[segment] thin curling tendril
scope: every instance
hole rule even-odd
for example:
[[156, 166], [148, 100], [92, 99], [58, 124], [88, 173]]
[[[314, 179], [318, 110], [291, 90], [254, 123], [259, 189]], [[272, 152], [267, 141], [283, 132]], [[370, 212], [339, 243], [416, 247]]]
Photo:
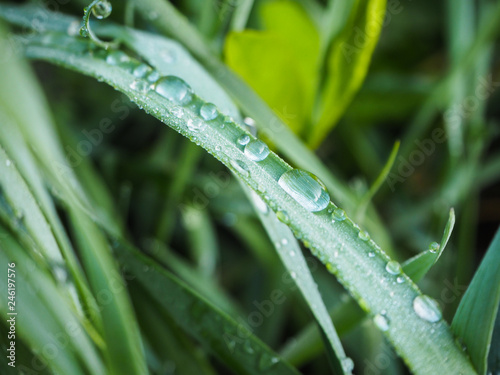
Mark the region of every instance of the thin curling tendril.
[[82, 24], [80, 31], [80, 35], [84, 37], [88, 37], [95, 43], [101, 47], [105, 49], [109, 49], [111, 47], [116, 47], [118, 43], [114, 42], [106, 42], [100, 39], [93, 31], [90, 26], [90, 15], [93, 14], [98, 20], [103, 19], [109, 17], [112, 11], [112, 6], [110, 2], [106, 0], [94, 0], [88, 7], [84, 8], [84, 12]]

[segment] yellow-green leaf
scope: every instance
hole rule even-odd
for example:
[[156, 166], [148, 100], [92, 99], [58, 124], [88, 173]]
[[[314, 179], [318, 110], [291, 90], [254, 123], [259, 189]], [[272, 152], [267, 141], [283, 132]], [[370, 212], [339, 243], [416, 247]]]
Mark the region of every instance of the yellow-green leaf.
[[316, 124], [309, 134], [308, 143], [314, 147], [317, 146], [338, 121], [360, 87], [366, 75], [374, 49], [377, 43], [384, 20], [386, 0], [358, 0], [353, 4], [348, 21], [332, 42], [327, 59], [327, 77], [319, 101], [319, 107], [316, 111], [317, 116], [312, 123]]
[[226, 40], [225, 49], [225, 62], [250, 85], [291, 128], [295, 133], [300, 134], [309, 121], [316, 89], [319, 51], [319, 36], [314, 25], [305, 12], [298, 4], [288, 1], [275, 1], [262, 5], [261, 16], [265, 30], [261, 31], [249, 30], [231, 33]]

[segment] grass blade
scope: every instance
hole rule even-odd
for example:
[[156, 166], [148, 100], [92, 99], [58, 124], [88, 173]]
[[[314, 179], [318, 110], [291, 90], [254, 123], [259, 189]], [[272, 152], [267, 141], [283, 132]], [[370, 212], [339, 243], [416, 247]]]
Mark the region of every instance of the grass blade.
[[485, 374], [487, 369], [487, 362], [496, 318], [500, 303], [500, 230], [498, 230], [481, 264], [461, 301], [452, 323], [452, 328], [457, 335], [462, 339], [465, 345], [473, 363], [477, 369], [479, 374]]

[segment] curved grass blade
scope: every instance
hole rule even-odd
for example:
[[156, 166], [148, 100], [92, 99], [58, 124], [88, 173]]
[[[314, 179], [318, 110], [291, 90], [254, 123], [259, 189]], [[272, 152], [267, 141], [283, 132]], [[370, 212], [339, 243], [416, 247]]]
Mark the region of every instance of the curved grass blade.
[[445, 228], [441, 242], [437, 250], [435, 244], [431, 244], [431, 248], [415, 256], [403, 263], [404, 271], [411, 277], [414, 282], [419, 282], [436, 262], [437, 262], [444, 250], [452, 233], [455, 222], [455, 216], [454, 209], [450, 209], [449, 218]]
[[[389, 328], [384, 333], [415, 374], [434, 374], [437, 368], [452, 373], [461, 371], [465, 374], [475, 374], [472, 365], [456, 345], [448, 326], [437, 313], [437, 321], [431, 322], [419, 316], [413, 308], [414, 299], [418, 302], [422, 298], [419, 289], [410, 279], [402, 274], [403, 283], [394, 283], [396, 276], [386, 271], [386, 266], [390, 259], [362, 230], [349, 219], [332, 222], [328, 209], [318, 213], [309, 211], [284, 191], [277, 179], [292, 168], [272, 152], [260, 162], [249, 157], [237, 140], [244, 132], [237, 124], [220, 117], [212, 121], [204, 121], [198, 115], [200, 107], [204, 104], [195, 94], [189, 109], [183, 110], [180, 116], [179, 107], [155, 91], [142, 90], [137, 85], [137, 79], [120, 66], [108, 65], [100, 58], [81, 51], [78, 55], [73, 52], [77, 43], [85, 44], [73, 38], [59, 35], [57, 44], [47, 44], [42, 38], [33, 38], [26, 47], [26, 54], [30, 57], [53, 62], [99, 78], [128, 95], [138, 105], [180, 133], [201, 145], [246, 182], [273, 210], [288, 213], [289, 225], [312, 250], [313, 254], [322, 260], [352, 294], [363, 308], [373, 314], [384, 313], [390, 322]], [[329, 202], [329, 208], [334, 210], [335, 206]], [[249, 135], [251, 142], [256, 142], [255, 138]], [[339, 251], [339, 256], [335, 257], [335, 251]], [[224, 127], [219, 125], [224, 121]], [[193, 123], [198, 125], [193, 129]]]
[[118, 259], [128, 272], [134, 276], [148, 294], [150, 298], [156, 301], [181, 328], [202, 343], [209, 350], [230, 368], [238, 374], [260, 374], [264, 371], [268, 374], [299, 374], [296, 370], [283, 361], [262, 342], [250, 332], [243, 323], [239, 323], [212, 305], [177, 278], [137, 251], [123, 241], [115, 253]]
[[[70, 306], [68, 299], [64, 297], [49, 276], [47, 271], [29, 257], [26, 253], [4, 228], [0, 226], [0, 262], [3, 274], [7, 276], [7, 264], [14, 263], [16, 292], [16, 297], [14, 307], [17, 313], [17, 333], [24, 342], [43, 359], [46, 365], [42, 366], [36, 361], [37, 366], [43, 367], [47, 366], [56, 373], [82, 375], [90, 373], [98, 375], [107, 373], [103, 363], [94, 345], [86, 334], [82, 324]], [[7, 297], [7, 277], [2, 277], [0, 281], [0, 289], [3, 295]], [[6, 303], [1, 303], [0, 309], [4, 317], [10, 312]]]
[[500, 302], [500, 230], [497, 230], [495, 237], [489, 247], [487, 252], [462, 299], [455, 315], [451, 326], [454, 332], [459, 336], [466, 347], [471, 359], [479, 374], [485, 374], [487, 369], [487, 361]]
[[252, 203], [256, 212], [284, 265], [297, 286], [310, 309], [317, 323], [322, 331], [322, 338], [324, 338], [327, 355], [334, 374], [352, 374], [352, 369], [348, 368], [351, 361], [346, 355], [331, 319], [326, 308], [298, 243], [293, 234], [287, 226], [278, 220], [278, 219], [262, 199], [242, 184], [243, 189]]

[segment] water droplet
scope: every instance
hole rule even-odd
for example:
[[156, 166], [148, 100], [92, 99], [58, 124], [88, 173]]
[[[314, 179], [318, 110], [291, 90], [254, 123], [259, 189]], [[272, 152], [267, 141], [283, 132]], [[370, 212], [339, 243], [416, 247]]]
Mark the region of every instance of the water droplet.
[[288, 240], [285, 238], [284, 237], [281, 241], [282, 246], [283, 245], [287, 245], [288, 244]]
[[399, 263], [396, 261], [392, 260], [387, 263], [385, 268], [387, 272], [393, 275], [397, 275], [401, 273], [401, 267]]
[[373, 320], [375, 324], [380, 330], [385, 332], [386, 331], [389, 329], [389, 322], [385, 315], [382, 314], [378, 314], [374, 316]]
[[341, 364], [344, 371], [345, 372], [352, 372], [352, 371], [354, 368], [354, 363], [352, 359], [348, 357], [346, 357], [341, 360]]
[[63, 264], [62, 264], [57, 263], [52, 265], [51, 269], [54, 276], [56, 280], [60, 283], [65, 283], [68, 279], [68, 272], [66, 268]]
[[147, 75], [146, 79], [150, 82], [156, 82], [160, 77], [160, 75], [158, 71], [154, 70]]
[[242, 145], [243, 146], [247, 145], [250, 141], [250, 136], [247, 134], [242, 134], [237, 140], [238, 144]]
[[147, 64], [142, 64], [144, 63], [140, 64], [134, 68], [133, 73], [134, 76], [139, 78], [143, 78], [150, 73], [151, 69]]
[[250, 340], [246, 340], [243, 346], [245, 352], [249, 354], [253, 354], [254, 352], [254, 350], [251, 344], [251, 342]]
[[314, 212], [320, 211], [326, 208], [329, 203], [330, 197], [324, 186], [315, 176], [308, 172], [298, 169], [294, 169], [284, 173], [278, 180], [279, 185], [302, 206], [309, 211]]
[[258, 162], [263, 160], [268, 156], [270, 151], [269, 150], [268, 146], [263, 142], [259, 140], [253, 140], [248, 143], [245, 147], [244, 152], [245, 154], [250, 160]]
[[375, 253], [373, 252], [369, 252], [368, 255], [368, 257], [372, 258], [375, 257]]
[[214, 104], [210, 103], [204, 103], [200, 109], [200, 114], [203, 119], [207, 121], [209, 121], [215, 119], [218, 115], [217, 107]]
[[358, 235], [359, 238], [363, 241], [368, 241], [370, 238], [369, 234], [366, 232], [362, 230], [359, 230]]
[[437, 253], [438, 249], [439, 251], [440, 245], [436, 242], [432, 242], [429, 247], [430, 252], [433, 253]]
[[144, 93], [148, 90], [149, 86], [150, 85], [146, 82], [142, 80], [138, 79], [139, 80], [135, 80], [130, 84], [130, 88], [139, 92]]
[[206, 126], [206, 123], [203, 121], [197, 118], [193, 119], [189, 119], [187, 122], [187, 128], [193, 132], [199, 132], [204, 130]]
[[290, 274], [290, 276], [294, 279], [298, 278], [297, 277], [297, 274], [296, 273], [292, 271]]
[[6, 162], [6, 166], [9, 167], [10, 167], [12, 163], [10, 159], [7, 159]]
[[439, 309], [437, 302], [431, 298], [425, 295], [418, 295], [413, 301], [413, 307], [416, 314], [421, 318], [427, 321], [432, 322], [438, 322], [442, 317], [441, 311]]
[[239, 173], [245, 177], [248, 177], [250, 172], [249, 171], [248, 166], [241, 160], [234, 159], [230, 161], [231, 164]]
[[296, 255], [295, 252], [296, 251], [290, 250], [289, 254], [292, 258], [293, 257]]
[[267, 205], [264, 200], [261, 199], [261, 198], [258, 194], [253, 191], [251, 193], [254, 204], [259, 211], [263, 214], [267, 214], [269, 211], [269, 209]]
[[289, 218], [288, 214], [284, 211], [278, 211], [277, 214], [277, 218], [282, 222], [286, 224], [290, 223], [289, 222]]
[[115, 50], [111, 50], [106, 57], [106, 62], [111, 65], [116, 65], [130, 61], [130, 57], [122, 51]]
[[398, 278], [397, 276], [396, 282], [400, 284], [404, 282], [404, 280], [405, 280], [403, 276], [399, 276]]
[[106, 18], [111, 14], [112, 10], [112, 4], [109, 2], [105, 0], [101, 1], [100, 1], [93, 6], [92, 8], [92, 12], [94, 16], [98, 19], [101, 19]]
[[258, 367], [259, 365], [259, 370], [264, 371], [269, 369], [277, 363], [280, 361], [277, 357], [272, 356], [267, 353], [263, 353], [260, 357]]
[[186, 82], [179, 78], [175, 76], [167, 76], [159, 78], [155, 83], [154, 88], [156, 92], [169, 100], [181, 105], [185, 105], [191, 102], [193, 96], [192, 91], [190, 87]]
[[345, 212], [344, 210], [340, 208], [337, 208], [333, 211], [332, 218], [335, 221], [341, 221], [345, 220], [346, 216], [345, 217]]

